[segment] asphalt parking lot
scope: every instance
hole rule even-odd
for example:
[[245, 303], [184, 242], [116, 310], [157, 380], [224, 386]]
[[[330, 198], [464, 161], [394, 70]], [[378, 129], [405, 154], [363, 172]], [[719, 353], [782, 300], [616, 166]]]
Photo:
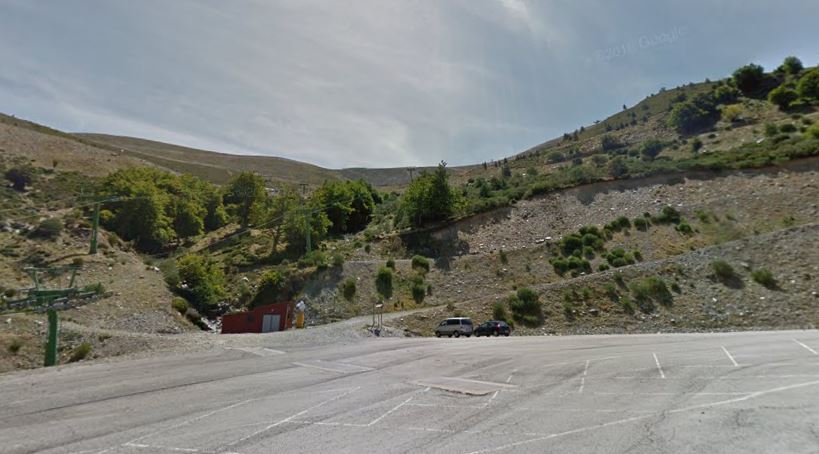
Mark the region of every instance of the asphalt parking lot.
[[275, 334], [265, 338], [263, 347], [214, 351], [208, 354], [75, 366], [0, 376], [0, 453], [101, 453], [179, 452], [200, 453], [337, 452], [436, 452], [455, 453], [518, 452], [672, 452], [817, 453], [819, 444], [819, 331], [783, 331], [719, 334], [421, 339], [368, 339], [343, 345], [277, 350]]

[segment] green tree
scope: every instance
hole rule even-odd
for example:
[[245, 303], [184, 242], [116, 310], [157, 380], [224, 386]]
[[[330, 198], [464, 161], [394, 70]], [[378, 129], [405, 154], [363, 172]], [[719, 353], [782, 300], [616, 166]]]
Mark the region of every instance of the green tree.
[[797, 92], [801, 97], [806, 98], [819, 99], [819, 69], [812, 69], [803, 76], [802, 76], [797, 85]]
[[369, 186], [362, 181], [333, 181], [324, 183], [313, 195], [314, 200], [316, 205], [323, 207], [331, 223], [330, 232], [339, 234], [358, 231], [366, 227], [370, 220], [375, 207], [373, 192]]
[[242, 172], [228, 182], [225, 192], [224, 200], [235, 207], [235, 211], [242, 226], [245, 227], [250, 223], [252, 217], [256, 215], [266, 199], [266, 194], [264, 181], [262, 177], [252, 172]]
[[138, 248], [143, 250], [154, 251], [175, 238], [175, 233], [165, 209], [169, 201], [168, 195], [163, 193], [150, 183], [138, 182], [132, 187], [132, 197], [116, 204], [118, 209], [113, 220], [116, 232], [125, 240], [134, 240]]
[[736, 85], [743, 93], [748, 94], [753, 92], [759, 88], [764, 79], [764, 70], [762, 66], [755, 64], [751, 64], [738, 68], [733, 74], [733, 79]]
[[257, 292], [251, 303], [252, 307], [278, 302], [284, 300], [287, 296], [285, 293], [286, 281], [283, 274], [276, 270], [267, 270], [262, 276], [259, 283]]
[[204, 228], [208, 231], [212, 231], [220, 228], [227, 224], [228, 220], [228, 215], [223, 204], [222, 197], [215, 191], [209, 191], [204, 197], [204, 205], [206, 212], [203, 222]]
[[401, 211], [413, 226], [420, 226], [430, 222], [438, 221], [447, 219], [454, 215], [460, 204], [459, 194], [451, 188], [448, 182], [448, 175], [445, 162], [441, 162], [433, 173], [424, 172], [410, 184], [401, 201]]
[[204, 230], [203, 216], [206, 214], [206, 210], [201, 206], [187, 200], [175, 200], [174, 205], [173, 227], [176, 233], [179, 238], [185, 238], [201, 234]]
[[778, 70], [787, 74], [797, 74], [802, 71], [803, 67], [801, 60], [794, 56], [789, 56], [784, 59], [782, 65], [778, 69]]
[[224, 275], [221, 269], [215, 264], [198, 255], [186, 255], [177, 260], [177, 266], [180, 278], [185, 286], [182, 290], [188, 295], [188, 299], [199, 309], [208, 309], [214, 306], [219, 300], [225, 296], [224, 287]]
[[377, 291], [384, 299], [388, 299], [392, 297], [393, 293], [393, 273], [391, 269], [385, 267], [381, 267], [378, 271], [376, 277], [376, 287]]
[[781, 110], [787, 110], [790, 106], [799, 96], [795, 90], [784, 86], [780, 86], [768, 93], [768, 101], [778, 106]]
[[274, 196], [267, 199], [264, 208], [264, 216], [261, 223], [270, 231], [272, 239], [272, 245], [271, 254], [276, 254], [281, 240], [285, 238], [289, 229], [294, 230], [293, 235], [304, 234], [305, 227], [299, 227], [299, 221], [301, 218], [301, 225], [305, 224], [297, 211], [301, 203], [301, 199], [293, 188], [285, 186]]

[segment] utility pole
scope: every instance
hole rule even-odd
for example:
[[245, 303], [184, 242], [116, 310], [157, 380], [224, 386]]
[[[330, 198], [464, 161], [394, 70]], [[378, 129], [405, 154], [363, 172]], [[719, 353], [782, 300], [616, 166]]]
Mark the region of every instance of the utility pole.
[[58, 324], [58, 313], [53, 309], [47, 309], [48, 325], [47, 342], [46, 346], [44, 366], [48, 367], [56, 365], [57, 361]]
[[[311, 229], [312, 231], [311, 222], [311, 215], [309, 207], [307, 207], [305, 202], [305, 204], [303, 211], [305, 219], [306, 229], [306, 252], [310, 253], [312, 248], [311, 241]], [[307, 183], [300, 183], [302, 190], [302, 195], [304, 200], [306, 203], [306, 195]]]

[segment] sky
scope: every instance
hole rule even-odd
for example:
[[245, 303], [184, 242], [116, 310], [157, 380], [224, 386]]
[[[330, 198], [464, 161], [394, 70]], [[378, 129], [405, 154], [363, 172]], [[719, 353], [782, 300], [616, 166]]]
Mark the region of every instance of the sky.
[[737, 67], [753, 61], [773, 70], [788, 55], [797, 55], [807, 66], [819, 64], [819, 0], [391, 0], [0, 0], [0, 111], [67, 131], [128, 135], [228, 153], [279, 156], [333, 168], [433, 165], [442, 160], [456, 166], [506, 157], [615, 113], [663, 87], [728, 76]]

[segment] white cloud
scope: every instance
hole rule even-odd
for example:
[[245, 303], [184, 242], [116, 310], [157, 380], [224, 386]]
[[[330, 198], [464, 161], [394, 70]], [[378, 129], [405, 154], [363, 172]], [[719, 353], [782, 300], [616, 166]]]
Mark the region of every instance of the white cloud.
[[[361, 0], [346, 3], [329, 0], [177, 1], [106, 2], [102, 1], [37, 3], [17, 0], [0, 5], [0, 61], [15, 63], [0, 65], [0, 110], [66, 129], [126, 134], [228, 152], [278, 155], [331, 167], [429, 165], [442, 160], [462, 164], [503, 157], [602, 117], [660, 87], [728, 74], [733, 67], [750, 59], [800, 51], [818, 53], [819, 31], [808, 24], [818, 11], [812, 0], [796, 0], [785, 13], [768, 12], [762, 0], [743, 2], [743, 8], [703, 0], [677, 5], [662, 5], [646, 0], [582, 3], [515, 0]], [[674, 43], [604, 61], [596, 58], [596, 51], [681, 25], [692, 32]]]

